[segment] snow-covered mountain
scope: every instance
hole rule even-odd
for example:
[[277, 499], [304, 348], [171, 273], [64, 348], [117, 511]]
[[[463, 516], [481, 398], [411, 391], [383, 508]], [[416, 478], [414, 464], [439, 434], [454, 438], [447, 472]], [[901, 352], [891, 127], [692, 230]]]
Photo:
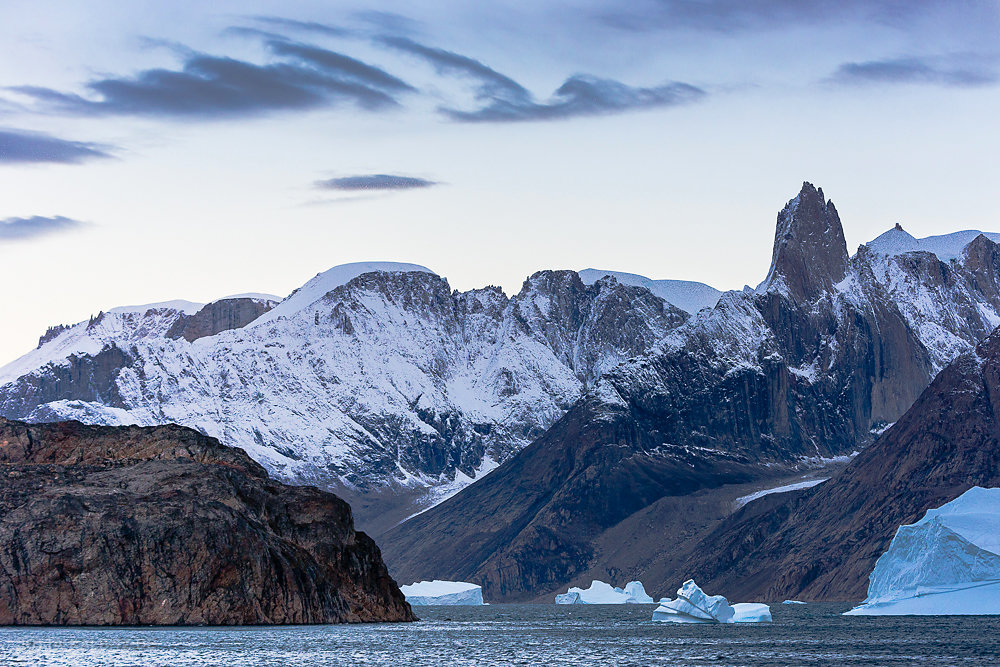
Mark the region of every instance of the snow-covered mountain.
[[703, 283], [692, 281], [664, 279], [656, 280], [639, 275], [625, 272], [595, 269], [589, 268], [579, 272], [580, 278], [584, 283], [589, 285], [606, 276], [613, 276], [622, 284], [644, 287], [653, 293], [688, 313], [693, 314], [704, 308], [714, 307], [723, 292]]
[[173, 422], [194, 427], [242, 448], [281, 479], [335, 488], [352, 499], [361, 518], [395, 522], [478, 478], [544, 432], [605, 371], [651, 347], [688, 317], [644, 288], [622, 285], [611, 277], [585, 286], [576, 273], [543, 271], [527, 278], [520, 293], [511, 298], [493, 286], [460, 294], [427, 268], [411, 265], [370, 263], [337, 267], [315, 277], [280, 303], [234, 298], [194, 308], [161, 305], [110, 312], [68, 328], [51, 330], [36, 349], [0, 371], [0, 415], [31, 420], [77, 419], [89, 423], [146, 425]]
[[[380, 537], [393, 574], [404, 579], [426, 577], [427, 572], [480, 584], [490, 599], [513, 601], [540, 599], [590, 572], [622, 572], [646, 582], [649, 553], [671, 554], [677, 547], [675, 534], [649, 535], [649, 526], [662, 524], [656, 516], [680, 497], [791, 474], [803, 460], [847, 455], [863, 447], [909, 408], [937, 371], [988, 334], [1000, 317], [1000, 246], [980, 234], [968, 242], [957, 259], [944, 262], [926, 251], [883, 256], [864, 246], [851, 258], [836, 207], [808, 182], [778, 215], [771, 266], [759, 288], [724, 293], [714, 308], [699, 311], [648, 352], [607, 371], [557, 424], [489, 477]], [[616, 549], [623, 539], [643, 539], [645, 549]], [[692, 515], [684, 529], [694, 534], [703, 528]]]

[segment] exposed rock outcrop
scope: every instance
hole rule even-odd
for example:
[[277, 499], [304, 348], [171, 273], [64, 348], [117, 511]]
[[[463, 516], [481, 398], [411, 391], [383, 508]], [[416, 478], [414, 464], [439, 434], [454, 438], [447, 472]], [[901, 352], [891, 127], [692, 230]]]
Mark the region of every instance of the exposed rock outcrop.
[[166, 333], [167, 338], [183, 338], [189, 342], [208, 336], [212, 336], [222, 332], [243, 327], [273, 308], [278, 302], [263, 299], [239, 297], [221, 299], [206, 305], [193, 315], [181, 315]]
[[699, 555], [684, 566], [708, 582], [740, 596], [756, 596], [766, 599], [838, 600], [859, 601], [865, 598], [869, 574], [900, 525], [914, 523], [928, 510], [955, 499], [973, 486], [1000, 487], [1000, 332], [995, 332], [972, 353], [964, 355], [940, 373], [901, 419], [865, 450], [838, 476], [811, 489], [763, 499], [750, 504], [715, 530], [696, 550]]
[[75, 422], [32, 425], [0, 419], [0, 625], [201, 625], [325, 623], [416, 620], [401, 592], [389, 576], [374, 541], [354, 530], [350, 507], [336, 496], [311, 487], [289, 487], [268, 478], [264, 469], [239, 449], [227, 447], [195, 431], [172, 425], [147, 428], [88, 426]]

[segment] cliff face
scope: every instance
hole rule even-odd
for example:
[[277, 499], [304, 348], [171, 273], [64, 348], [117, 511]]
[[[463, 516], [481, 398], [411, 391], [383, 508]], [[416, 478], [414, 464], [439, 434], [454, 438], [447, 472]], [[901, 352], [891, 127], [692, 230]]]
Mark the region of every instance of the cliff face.
[[363, 533], [354, 531], [350, 507], [336, 496], [311, 487], [289, 487], [269, 479], [263, 468], [244, 453], [184, 427], [100, 427], [71, 422], [31, 425], [0, 419], [0, 625], [202, 625], [327, 623], [416, 620], [408, 604], [387, 572], [376, 544]]
[[861, 601], [866, 596], [868, 576], [900, 525], [915, 522], [927, 511], [956, 498], [973, 486], [1000, 487], [1000, 333], [995, 332], [972, 353], [964, 355], [939, 374], [904, 416], [835, 478], [811, 489], [753, 502], [720, 526], [694, 550], [698, 555], [683, 568], [712, 587], [741, 598]]
[[223, 299], [207, 304], [193, 315], [181, 315], [166, 333], [167, 339], [183, 338], [189, 342], [205, 337], [215, 335], [224, 331], [241, 328], [273, 308], [278, 302], [254, 298], [236, 297]]

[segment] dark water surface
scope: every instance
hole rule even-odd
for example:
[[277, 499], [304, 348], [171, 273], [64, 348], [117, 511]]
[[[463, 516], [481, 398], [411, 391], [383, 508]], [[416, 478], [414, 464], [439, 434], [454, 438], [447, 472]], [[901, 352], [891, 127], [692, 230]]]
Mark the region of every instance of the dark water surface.
[[130, 666], [163, 665], [273, 666], [338, 665], [538, 665], [784, 665], [1000, 664], [1000, 617], [840, 617], [848, 605], [812, 604], [808, 605], [772, 605], [774, 623], [742, 625], [677, 625], [651, 622], [652, 605], [592, 606], [493, 605], [485, 607], [419, 607], [422, 622], [410, 624], [169, 629], [161, 628], [62, 628], [58, 629], [0, 628], [0, 665]]

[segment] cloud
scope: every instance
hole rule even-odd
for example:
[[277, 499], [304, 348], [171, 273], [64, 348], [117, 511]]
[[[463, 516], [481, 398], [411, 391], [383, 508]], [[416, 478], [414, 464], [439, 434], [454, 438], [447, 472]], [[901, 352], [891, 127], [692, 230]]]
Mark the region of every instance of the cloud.
[[618, 81], [585, 75], [578, 75], [568, 78], [547, 102], [537, 102], [531, 92], [511, 78], [472, 58], [450, 51], [426, 46], [404, 37], [381, 37], [379, 42], [417, 56], [431, 64], [439, 73], [458, 75], [476, 81], [476, 99], [483, 103], [479, 109], [463, 110], [444, 106], [439, 110], [450, 119], [463, 122], [505, 122], [564, 119], [575, 117], [617, 113], [635, 109], [674, 106], [697, 101], [706, 95], [705, 91], [689, 84], [674, 82], [648, 88], [632, 87]]
[[341, 27], [328, 25], [313, 21], [303, 21], [273, 16], [258, 15], [250, 17], [253, 21], [276, 28], [317, 34], [333, 37], [341, 37], [354, 35], [352, 31]]
[[336, 72], [366, 85], [394, 91], [414, 91], [413, 87], [396, 77], [379, 68], [342, 54], [317, 47], [283, 40], [270, 40], [267, 45], [275, 54], [296, 58], [302, 61], [315, 65], [328, 72]]
[[95, 80], [86, 84], [90, 97], [40, 87], [24, 86], [11, 89], [33, 98], [48, 110], [79, 115], [124, 115], [212, 119], [252, 116], [274, 111], [311, 109], [347, 102], [368, 110], [380, 110], [400, 105], [392, 93], [411, 89], [407, 84], [377, 68], [332, 51], [275, 39], [268, 44], [276, 54], [285, 58], [280, 62], [261, 65], [230, 58], [194, 53], [185, 56], [183, 66], [178, 70], [160, 68], [142, 71], [133, 77], [113, 77]]
[[425, 188], [440, 184], [438, 182], [416, 177], [385, 174], [370, 174], [333, 178], [319, 181], [315, 184], [317, 188], [326, 190], [349, 191], [396, 191]]
[[581, 116], [602, 115], [646, 108], [667, 107], [691, 103], [699, 100], [706, 95], [705, 91], [686, 83], [672, 82], [659, 86], [647, 88], [632, 87], [617, 81], [582, 75], [576, 75], [566, 80], [556, 91], [551, 100], [543, 103], [528, 100], [513, 102], [503, 99], [496, 99], [478, 110], [468, 111], [444, 109], [444, 113], [455, 120], [467, 122], [504, 122], [563, 119]]
[[455, 74], [472, 78], [479, 83], [479, 97], [496, 97], [529, 100], [531, 95], [525, 88], [512, 79], [496, 71], [478, 60], [447, 50], [426, 46], [405, 37], [382, 37], [377, 40], [386, 45], [417, 56], [429, 63], [441, 74]]
[[772, 30], [794, 25], [821, 25], [836, 21], [876, 22], [891, 25], [901, 25], [935, 10], [956, 10], [955, 3], [951, 0], [801, 0], [635, 0], [630, 3], [617, 3], [611, 8], [597, 11], [597, 18], [607, 25], [631, 31], [645, 31], [656, 29], [699, 30], [724, 33], [734, 33], [752, 30]]
[[982, 86], [997, 83], [1000, 79], [995, 69], [990, 67], [984, 59], [974, 56], [955, 56], [948, 58], [900, 58], [841, 64], [828, 80], [832, 82], [858, 85], [884, 83], [915, 83], [963, 87]]
[[831, 82], [850, 84], [897, 83], [903, 84], [911, 83], [961, 87], [970, 87], [993, 84], [1000, 80], [997, 73], [985, 67], [979, 58], [969, 58], [963, 63], [945, 63], [941, 59], [905, 58], [878, 60], [841, 64], [830, 78]]
[[11, 241], [18, 241], [27, 240], [43, 236], [72, 231], [88, 226], [88, 223], [83, 222], [62, 216], [47, 217], [39, 216], [33, 216], [28, 218], [12, 217], [0, 220], [0, 243]]
[[77, 164], [90, 160], [112, 157], [106, 152], [106, 147], [96, 144], [67, 140], [45, 134], [9, 129], [0, 129], [0, 164], [47, 163]]

